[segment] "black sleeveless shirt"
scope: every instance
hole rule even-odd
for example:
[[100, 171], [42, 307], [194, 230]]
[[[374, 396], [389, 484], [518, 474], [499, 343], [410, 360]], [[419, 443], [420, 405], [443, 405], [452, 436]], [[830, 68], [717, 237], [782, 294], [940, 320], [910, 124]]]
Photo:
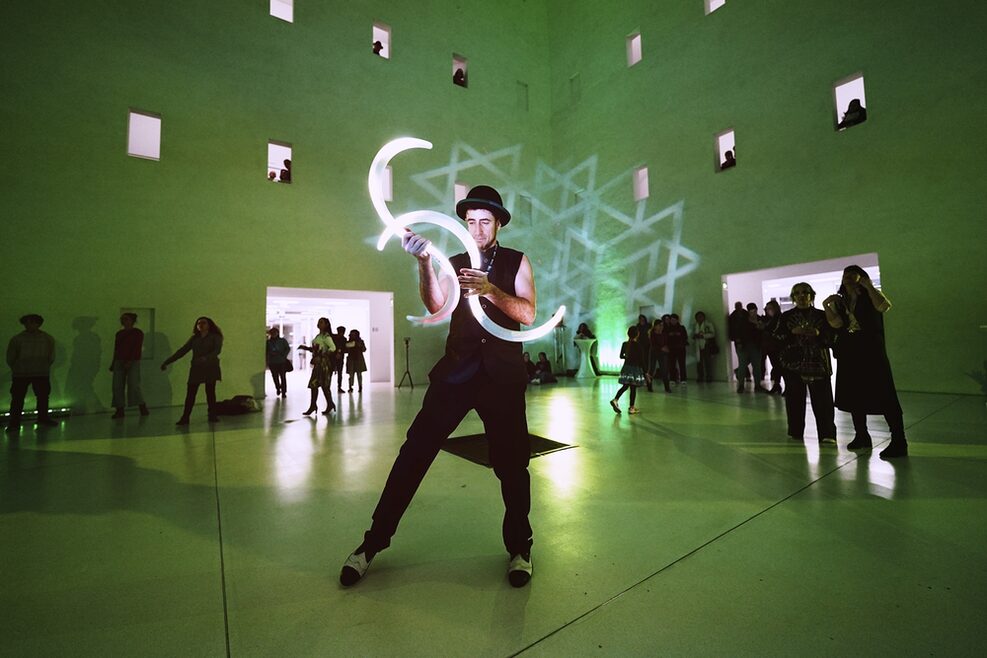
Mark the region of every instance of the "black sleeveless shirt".
[[[493, 336], [484, 329], [474, 317], [465, 294], [461, 290], [459, 302], [452, 314], [445, 355], [433, 368], [429, 375], [431, 380], [459, 383], [468, 379], [481, 368], [495, 381], [525, 385], [527, 381], [527, 375], [523, 360], [521, 343], [502, 340]], [[516, 295], [514, 284], [523, 256], [521, 252], [498, 245], [492, 268], [488, 275], [489, 282], [509, 295]], [[520, 330], [520, 323], [510, 318], [489, 300], [481, 298], [480, 302], [486, 316], [505, 329]], [[457, 276], [461, 268], [471, 268], [468, 254], [462, 253], [451, 257], [450, 262]]]

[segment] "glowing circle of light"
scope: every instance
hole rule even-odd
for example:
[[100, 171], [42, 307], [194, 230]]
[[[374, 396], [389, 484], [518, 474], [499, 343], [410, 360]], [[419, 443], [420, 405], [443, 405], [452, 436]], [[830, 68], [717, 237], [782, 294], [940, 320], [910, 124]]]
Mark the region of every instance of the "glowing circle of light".
[[[400, 237], [406, 227], [418, 224], [431, 224], [450, 231], [463, 245], [474, 269], [480, 269], [481, 257], [475, 242], [460, 222], [444, 214], [429, 210], [411, 211], [395, 218], [388, 209], [383, 193], [384, 172], [392, 158], [404, 151], [412, 149], [432, 149], [432, 144], [425, 140], [409, 137], [402, 137], [389, 142], [380, 149], [373, 160], [368, 175], [368, 188], [372, 203], [385, 228], [377, 242], [377, 248], [380, 252], [391, 237]], [[536, 340], [548, 334], [561, 320], [567, 308], [562, 304], [546, 323], [529, 330], [513, 330], [502, 327], [491, 320], [484, 312], [477, 296], [469, 296], [468, 301], [470, 310], [480, 325], [493, 336], [509, 342], [523, 342]], [[434, 324], [450, 316], [458, 304], [461, 290], [456, 274], [448, 258], [433, 243], [428, 249], [431, 256], [438, 264], [441, 274], [451, 283], [444, 305], [435, 313], [422, 316], [407, 316], [408, 320], [423, 324]]]

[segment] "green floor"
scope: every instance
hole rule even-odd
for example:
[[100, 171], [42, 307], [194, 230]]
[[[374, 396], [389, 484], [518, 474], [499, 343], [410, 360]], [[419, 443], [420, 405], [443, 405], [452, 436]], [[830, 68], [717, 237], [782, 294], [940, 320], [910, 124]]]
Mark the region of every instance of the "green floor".
[[[27, 427], [17, 442], [4, 438], [0, 476], [0, 655], [142, 656], [473, 655], [980, 655], [987, 636], [987, 410], [981, 398], [902, 393], [912, 456], [894, 463], [848, 452], [849, 418], [838, 413], [840, 447], [818, 448], [812, 436], [802, 446], [786, 439], [782, 399], [734, 393], [725, 383], [640, 395], [641, 416], [615, 416], [606, 403], [617, 387], [614, 377], [588, 383], [569, 380], [528, 391], [530, 432], [579, 447], [532, 460], [535, 577], [529, 587], [515, 591], [506, 583], [498, 483], [490, 470], [440, 452], [389, 550], [377, 557], [364, 583], [345, 591], [335, 581], [341, 561], [359, 542], [397, 449], [425, 391], [379, 386], [343, 397], [337, 418], [304, 419], [305, 390], [283, 402], [268, 400], [264, 413], [225, 419], [212, 431], [198, 408], [187, 431], [175, 430], [176, 409], [154, 409], [150, 417], [77, 416], [44, 433]], [[882, 444], [888, 437], [882, 419], [872, 418], [873, 436]], [[459, 434], [482, 431], [476, 416], [468, 417]]]

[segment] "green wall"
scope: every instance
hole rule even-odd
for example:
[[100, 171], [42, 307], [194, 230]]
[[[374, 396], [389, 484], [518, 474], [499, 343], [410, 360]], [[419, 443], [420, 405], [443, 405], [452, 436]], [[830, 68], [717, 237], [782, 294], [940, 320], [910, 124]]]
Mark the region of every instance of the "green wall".
[[[552, 41], [552, 154], [556, 161], [577, 161], [596, 154], [607, 179], [643, 163], [649, 167], [651, 194], [646, 215], [679, 202], [683, 203], [683, 244], [698, 253], [699, 268], [676, 281], [675, 308], [714, 309], [713, 318], [722, 318], [721, 275], [873, 251], [879, 254], [883, 283], [896, 308], [887, 317], [888, 344], [897, 382], [901, 389], [972, 393], [982, 390], [987, 343], [987, 299], [982, 290], [987, 277], [984, 170], [987, 166], [984, 119], [987, 114], [987, 70], [982, 56], [987, 7], [980, 2], [920, 3], [785, 0], [733, 1], [706, 17], [701, 0], [656, 2], [630, 1], [604, 6], [596, 1], [549, 1]], [[598, 333], [618, 335], [638, 310], [618, 281], [629, 276], [626, 252], [600, 259], [595, 301], [603, 325]], [[833, 130], [831, 83], [859, 71], [864, 73], [869, 110], [867, 122], [841, 133]], [[726, 128], [736, 129], [738, 167], [719, 174], [713, 171], [713, 136]], [[623, 40], [637, 29], [642, 33], [644, 61], [628, 69]], [[569, 78], [578, 73], [582, 95], [575, 104], [570, 97]], [[630, 183], [605, 195], [605, 200], [629, 196]], [[611, 235], [600, 226], [601, 240], [626, 230], [611, 222]]]
[[[227, 335], [222, 396], [258, 390], [264, 372], [260, 344], [267, 285], [395, 291], [395, 335], [414, 338], [412, 370], [418, 380], [441, 352], [444, 330], [402, 327], [404, 314], [421, 312], [412, 262], [393, 243], [380, 254], [371, 246], [379, 227], [366, 194], [366, 170], [377, 148], [393, 137], [411, 134], [434, 142], [434, 151], [400, 155], [395, 164], [395, 212], [431, 207], [451, 212], [452, 178], [499, 184], [515, 203], [516, 216], [503, 241], [527, 250], [536, 266], [541, 323], [560, 302], [571, 306], [570, 324], [589, 318], [611, 351], [641, 304], [666, 304], [678, 311], [721, 308], [721, 274], [875, 250], [894, 310], [888, 317], [889, 348], [900, 388], [977, 393], [987, 341], [976, 326], [986, 322], [983, 202], [985, 73], [980, 50], [986, 11], [976, 2], [907, 7], [896, 3], [732, 1], [706, 18], [700, 1], [602, 3], [580, 1], [298, 2], [293, 25], [268, 16], [265, 0], [4, 3], [0, 25], [3, 48], [0, 143], [8, 166], [0, 184], [3, 233], [1, 325], [12, 335], [22, 312], [42, 312], [59, 345], [54, 401], [89, 411], [109, 404], [109, 361], [119, 308], [154, 307], [157, 315], [158, 361], [183, 341], [200, 313], [214, 316]], [[833, 132], [830, 84], [858, 70], [866, 76], [869, 120], [844, 133]], [[162, 159], [155, 163], [126, 156], [126, 118], [129, 106], [163, 115]], [[294, 184], [269, 184], [263, 177], [268, 138], [294, 143]], [[165, 375], [147, 368], [144, 377], [153, 405], [181, 400], [186, 368], [180, 364]], [[739, 167], [727, 173], [713, 173], [712, 134], [729, 126], [737, 130]], [[370, 26], [377, 19], [394, 31], [392, 60], [370, 54]], [[631, 199], [630, 170], [643, 163], [650, 169], [651, 197], [640, 206]], [[623, 38], [637, 28], [643, 33], [644, 62], [627, 69]], [[450, 84], [451, 53], [470, 58], [470, 89]], [[647, 286], [668, 271], [670, 252], [680, 259], [668, 285]], [[517, 107], [517, 81], [529, 85], [529, 109]], [[582, 98], [572, 103], [569, 78], [578, 72]], [[533, 199], [533, 213], [516, 213], [521, 194]], [[426, 175], [446, 196], [438, 199], [421, 182]]]

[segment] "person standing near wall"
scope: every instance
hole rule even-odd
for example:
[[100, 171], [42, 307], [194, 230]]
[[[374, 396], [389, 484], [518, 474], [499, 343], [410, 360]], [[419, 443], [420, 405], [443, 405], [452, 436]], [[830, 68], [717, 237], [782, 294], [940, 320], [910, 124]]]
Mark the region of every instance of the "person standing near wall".
[[290, 346], [287, 340], [281, 337], [278, 327], [271, 327], [268, 331], [266, 345], [266, 364], [271, 373], [276, 389], [276, 395], [286, 399], [287, 382], [286, 375], [290, 361]]
[[19, 319], [25, 330], [12, 337], [8, 344], [6, 355], [6, 361], [12, 372], [11, 403], [8, 424], [5, 431], [9, 434], [16, 435], [20, 431], [24, 402], [28, 388], [32, 387], [37, 403], [37, 422], [39, 426], [56, 426], [58, 423], [50, 418], [48, 405], [51, 391], [50, 371], [55, 355], [55, 345], [53, 337], [40, 329], [44, 321], [43, 317], [37, 314], [26, 314]]
[[[779, 352], [780, 346], [777, 341], [777, 333], [781, 315], [780, 306], [776, 300], [772, 299], [765, 306], [764, 325], [761, 344], [762, 352], [770, 362], [772, 387], [769, 392], [773, 394], [783, 394], [781, 384], [783, 368], [779, 360]], [[813, 300], [815, 295], [813, 290]]]
[[149, 415], [142, 393], [140, 367], [144, 334], [141, 330], [135, 327], [138, 317], [136, 313], [128, 312], [121, 315], [120, 322], [123, 328], [116, 333], [113, 358], [110, 369], [113, 373], [112, 391], [113, 397], [112, 405], [115, 409], [113, 419], [125, 417], [125, 406], [138, 406], [140, 415], [145, 416]]
[[347, 356], [347, 373], [349, 376], [349, 392], [353, 392], [354, 376], [358, 383], [358, 391], [362, 393], [362, 375], [367, 369], [364, 353], [366, 352], [366, 347], [365, 343], [362, 339], [358, 330], [354, 329], [350, 331], [349, 339], [346, 344], [345, 349]]
[[[505, 510], [501, 534], [509, 556], [507, 576], [511, 586], [522, 587], [531, 580], [532, 531], [528, 516], [530, 511], [530, 445], [525, 408], [526, 373], [520, 343], [503, 340], [487, 332], [475, 318], [467, 302], [469, 297], [477, 297], [488, 318], [504, 328], [516, 330], [535, 321], [536, 295], [530, 260], [521, 252], [501, 246], [496, 237], [512, 218], [494, 187], [476, 186], [455, 206], [482, 256], [480, 266], [474, 269], [466, 252], [449, 259], [461, 286], [461, 296], [453, 312], [444, 356], [433, 367], [422, 407], [408, 431], [373, 515], [373, 522], [360, 545], [347, 558], [339, 574], [340, 584], [348, 588], [362, 579], [375, 555], [388, 547], [402, 517], [441, 446], [470, 410], [475, 410], [483, 422], [494, 472], [500, 481]], [[441, 285], [432, 263], [428, 240], [407, 229], [401, 240], [405, 251], [417, 258], [420, 296], [430, 314], [442, 308], [451, 289], [444, 281]]]
[[182, 416], [175, 424], [183, 426], [189, 424], [191, 411], [195, 403], [199, 386], [204, 384], [208, 408], [208, 419], [211, 424], [219, 421], [216, 405], [216, 383], [221, 380], [219, 355], [222, 351], [223, 335], [220, 329], [211, 318], [203, 316], [196, 319], [192, 335], [183, 346], [161, 364], [161, 370], [165, 371], [169, 364], [181, 358], [191, 350], [192, 355], [187, 386], [187, 392]]
[[[337, 377], [338, 392], [343, 393], [344, 391], [342, 374], [344, 369], [345, 360], [346, 328], [338, 325], [336, 333], [332, 335], [336, 350], [334, 354], [334, 358], [333, 369]], [[331, 387], [331, 376], [330, 378], [330, 389]]]
[[691, 333], [696, 350], [697, 368], [697, 382], [712, 383], [713, 369], [712, 362], [715, 346], [715, 329], [712, 323], [707, 320], [704, 312], [700, 311], [695, 314], [695, 321]]
[[[312, 346], [299, 345], [298, 349], [311, 352], [311, 373], [308, 387], [311, 392], [310, 408], [302, 413], [309, 416], [317, 411], [318, 393], [321, 388], [326, 399], [326, 407], [322, 415], [328, 415], [336, 409], [331, 394], [331, 377], [337, 362], [337, 350], [335, 338], [331, 333], [331, 324], [328, 318], [323, 317], [318, 320], [317, 325], [320, 332], [312, 341]], [[342, 383], [340, 374], [339, 385], [342, 392]]]
[[666, 331], [666, 324], [663, 318], [656, 318], [653, 322], [648, 337], [650, 348], [649, 372], [652, 379], [661, 378], [665, 393], [670, 392], [669, 366], [669, 351]]
[[835, 412], [831, 382], [832, 370], [829, 349], [833, 341], [834, 332], [827, 320], [826, 313], [813, 307], [816, 293], [808, 283], [800, 282], [793, 286], [790, 297], [796, 306], [778, 317], [777, 322], [773, 322], [773, 337], [778, 349], [777, 357], [772, 360], [773, 371], [783, 369], [785, 381], [785, 399], [789, 438], [802, 442], [804, 432], [807, 388], [816, 422], [817, 436], [820, 446], [826, 443], [836, 444]]
[[883, 315], [891, 308], [891, 303], [883, 293], [877, 289], [864, 269], [855, 264], [844, 269], [842, 283], [837, 294], [828, 297], [823, 304], [828, 322], [838, 332], [834, 351], [838, 361], [836, 384], [836, 407], [851, 413], [856, 436], [847, 449], [870, 449], [873, 445], [865, 422], [868, 414], [884, 414], [891, 435], [890, 443], [880, 454], [881, 458], [888, 459], [907, 456], [908, 450], [901, 407], [896, 391], [889, 360], [886, 352]]
[[686, 359], [688, 342], [688, 331], [680, 322], [678, 314], [671, 314], [669, 324], [665, 331], [667, 337], [669, 352], [669, 366], [672, 383], [687, 385]]

